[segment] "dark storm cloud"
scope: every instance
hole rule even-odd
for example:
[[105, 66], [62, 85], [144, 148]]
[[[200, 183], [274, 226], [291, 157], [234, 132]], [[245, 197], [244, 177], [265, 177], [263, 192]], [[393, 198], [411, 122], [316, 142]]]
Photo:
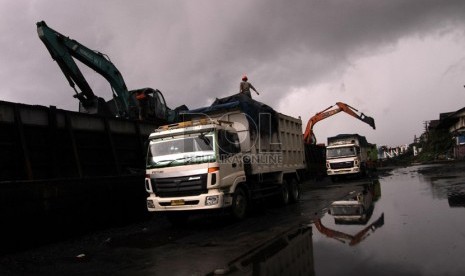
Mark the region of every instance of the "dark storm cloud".
[[[241, 74], [248, 74], [254, 85], [261, 91], [260, 100], [276, 107], [280, 100], [294, 89], [305, 88], [311, 100], [313, 86], [328, 83], [344, 88], [340, 76], [359, 59], [393, 51], [401, 40], [409, 37], [440, 36], [464, 27], [465, 0], [414, 0], [364, 1], [302, 0], [212, 1], [207, 0], [137, 1], [14, 1], [0, 0], [0, 81], [3, 86], [1, 94], [3, 100], [45, 105], [56, 105], [60, 108], [74, 109], [78, 106], [64, 77], [37, 36], [35, 25], [36, 21], [45, 20], [49, 26], [91, 48], [107, 54], [122, 73], [129, 88], [153, 87], [162, 90], [170, 107], [186, 104], [193, 108], [209, 104], [213, 98], [237, 93]], [[97, 95], [109, 98], [109, 84], [90, 70], [82, 68]], [[344, 93], [339, 89], [328, 93]], [[384, 106], [379, 111], [393, 108]]]
[[241, 18], [229, 28], [229, 34], [222, 43], [230, 46], [219, 54], [221, 66], [226, 66], [229, 72], [251, 72], [258, 78], [258, 82], [270, 89], [274, 87], [281, 89], [291, 86], [302, 86], [320, 80], [330, 72], [341, 70], [356, 57], [373, 54], [393, 47], [400, 38], [411, 35], [422, 35], [427, 32], [444, 30], [455, 24], [463, 24], [465, 5], [464, 1], [258, 1], [253, 6], [238, 12]]
[[[181, 95], [191, 105], [202, 105], [206, 102], [199, 102], [199, 94], [208, 97], [220, 97], [236, 92], [241, 73], [249, 74], [257, 87], [266, 92], [262, 95], [273, 104], [292, 87], [303, 86], [337, 77], [355, 58], [390, 50], [401, 38], [412, 35], [421, 36], [427, 33], [444, 31], [457, 24], [463, 25], [463, 17], [465, 6], [462, 1], [258, 1], [243, 3], [232, 1], [198, 1], [178, 2], [173, 14], [173, 7], [162, 7], [141, 17], [157, 18], [152, 30], [153, 39], [137, 35], [131, 36], [143, 41], [147, 46], [136, 46], [139, 52], [150, 53], [142, 67], [153, 69], [152, 80], [166, 89], [167, 97], [171, 101], [171, 94]], [[135, 70], [130, 74], [137, 74]]]

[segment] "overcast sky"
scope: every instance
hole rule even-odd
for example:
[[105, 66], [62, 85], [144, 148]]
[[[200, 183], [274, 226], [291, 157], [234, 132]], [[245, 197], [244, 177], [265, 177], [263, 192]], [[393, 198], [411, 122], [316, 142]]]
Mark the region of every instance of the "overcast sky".
[[[241, 76], [247, 74], [251, 83], [262, 93], [254, 98], [269, 105], [281, 113], [301, 117], [304, 125], [316, 113], [340, 101], [348, 104], [376, 120], [376, 130], [342, 112], [316, 124], [314, 128], [318, 142], [326, 142], [326, 137], [343, 133], [358, 133], [367, 137], [370, 142], [382, 145], [394, 146], [409, 143], [423, 132], [423, 122], [440, 118], [438, 113], [455, 111], [465, 106], [465, 0], [338, 0], [259, 0], [255, 1], [219, 0], [149, 0], [145, 1], [107, 0], [54, 1], [50, 0], [28, 1], [0, 0], [0, 100], [48, 106], [53, 105], [65, 110], [77, 110], [78, 101], [72, 97], [74, 93], [58, 67], [37, 35], [36, 22], [43, 20], [52, 28], [90, 48], [107, 54], [123, 75], [129, 90], [151, 86], [162, 91], [170, 108], [186, 104], [190, 109], [210, 105], [215, 98], [238, 93]], [[81, 67], [95, 93], [108, 100], [112, 96], [109, 85], [100, 75]]]

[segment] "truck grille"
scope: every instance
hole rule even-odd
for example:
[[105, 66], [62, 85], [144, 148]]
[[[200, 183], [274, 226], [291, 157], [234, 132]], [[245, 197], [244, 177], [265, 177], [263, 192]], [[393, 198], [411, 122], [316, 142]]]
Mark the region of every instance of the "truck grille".
[[207, 192], [207, 174], [203, 174], [199, 175], [193, 175], [177, 177], [163, 178], [151, 178], [151, 182], [154, 189], [155, 194], [160, 197], [165, 197], [188, 196], [199, 195]]
[[347, 162], [330, 163], [330, 164], [331, 169], [335, 169], [352, 168], [354, 166], [354, 162], [352, 161], [345, 161]]

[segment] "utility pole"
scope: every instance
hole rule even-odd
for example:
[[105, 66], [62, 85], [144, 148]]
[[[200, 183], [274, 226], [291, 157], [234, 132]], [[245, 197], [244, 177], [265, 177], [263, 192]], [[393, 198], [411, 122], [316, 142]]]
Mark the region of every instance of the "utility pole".
[[426, 140], [424, 141], [428, 141], [429, 139], [428, 125], [428, 121], [424, 121], [424, 132]]

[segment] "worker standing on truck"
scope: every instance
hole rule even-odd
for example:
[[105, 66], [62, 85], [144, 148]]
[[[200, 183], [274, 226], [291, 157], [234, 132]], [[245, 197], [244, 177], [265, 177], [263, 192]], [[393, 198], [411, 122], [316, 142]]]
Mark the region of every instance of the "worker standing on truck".
[[240, 93], [242, 93], [246, 95], [251, 98], [252, 98], [251, 94], [250, 89], [254, 90], [257, 94], [258, 96], [259, 94], [252, 84], [248, 82], [248, 79], [246, 75], [245, 74], [242, 78], [242, 82], [240, 84]]
[[147, 109], [148, 101], [147, 96], [143, 90], [140, 90], [136, 92], [136, 98], [139, 104], [139, 120], [142, 120], [146, 118], [147, 113]]

